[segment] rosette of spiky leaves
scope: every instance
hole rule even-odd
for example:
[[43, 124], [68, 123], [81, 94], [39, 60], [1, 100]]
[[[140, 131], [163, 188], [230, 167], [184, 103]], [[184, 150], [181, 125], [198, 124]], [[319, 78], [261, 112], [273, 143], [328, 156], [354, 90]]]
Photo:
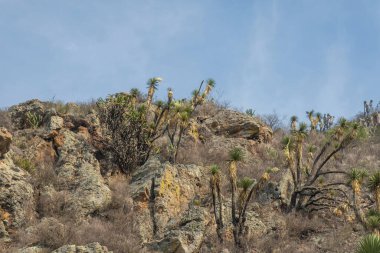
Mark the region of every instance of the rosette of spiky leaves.
[[368, 181], [368, 185], [371, 191], [374, 193], [376, 202], [377, 210], [379, 213], [380, 211], [380, 171], [376, 171], [373, 175], [370, 176]]
[[363, 169], [357, 168], [352, 168], [350, 172], [347, 176], [348, 178], [348, 182], [347, 182], [351, 187], [353, 190], [355, 194], [359, 194], [361, 190], [361, 186], [363, 182], [365, 177], [367, 176], [367, 172]]
[[368, 234], [370, 235], [366, 235], [359, 243], [359, 245], [356, 251], [356, 253], [379, 253], [380, 251], [380, 237], [376, 235], [372, 234]]
[[217, 184], [220, 184], [220, 179], [221, 181], [220, 174], [220, 170], [219, 166], [215, 165], [212, 165], [210, 171], [211, 171], [211, 175], [210, 182], [215, 188]]

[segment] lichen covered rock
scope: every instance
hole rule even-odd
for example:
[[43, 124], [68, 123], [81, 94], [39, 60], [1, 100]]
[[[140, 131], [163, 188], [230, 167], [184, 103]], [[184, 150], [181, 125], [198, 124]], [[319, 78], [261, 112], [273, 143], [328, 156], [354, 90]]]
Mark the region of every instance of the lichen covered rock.
[[242, 138], [256, 140], [263, 142], [268, 142], [271, 140], [273, 133], [271, 129], [259, 120], [251, 116], [235, 111], [226, 109], [220, 111], [215, 115], [205, 120], [204, 124], [209, 128], [217, 135], [222, 135], [227, 137], [236, 138]]
[[13, 125], [18, 129], [23, 129], [33, 127], [33, 125], [38, 126], [41, 124], [45, 115], [45, 105], [40, 101], [36, 99], [33, 99], [17, 105], [15, 105], [9, 108], [9, 112], [12, 120]]
[[91, 243], [84, 246], [68, 245], [63, 246], [58, 249], [53, 251], [52, 253], [112, 253], [112, 251], [108, 251], [107, 247], [105, 247], [101, 245], [97, 242], [93, 242], [95, 243]]
[[61, 190], [68, 191], [69, 194], [67, 204], [68, 211], [77, 217], [88, 215], [107, 206], [111, 200], [111, 192], [105, 183], [100, 173], [100, 167], [98, 162], [92, 153], [90, 146], [81, 135], [65, 129], [61, 131], [62, 139], [62, 145], [58, 148], [59, 158], [55, 169]]

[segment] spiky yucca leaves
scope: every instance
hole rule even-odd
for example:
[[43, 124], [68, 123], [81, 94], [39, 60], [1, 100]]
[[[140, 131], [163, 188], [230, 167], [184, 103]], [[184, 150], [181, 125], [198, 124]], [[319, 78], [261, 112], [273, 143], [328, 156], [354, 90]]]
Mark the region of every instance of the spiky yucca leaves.
[[148, 89], [147, 103], [147, 107], [149, 108], [152, 102], [153, 97], [154, 93], [158, 86], [158, 85], [162, 80], [162, 78], [158, 77], [152, 77], [154, 78], [150, 78], [147, 83]]
[[370, 234], [366, 236], [359, 242], [358, 250], [357, 248], [356, 253], [379, 253], [380, 251], [380, 237], [376, 235], [372, 234]]
[[376, 202], [376, 207], [378, 212], [380, 212], [380, 171], [378, 171], [369, 177], [368, 184], [368, 186], [373, 193], [374, 193]]
[[294, 115], [292, 116], [291, 116], [290, 120], [291, 126], [291, 130], [294, 131], [296, 130], [297, 126], [298, 117]]

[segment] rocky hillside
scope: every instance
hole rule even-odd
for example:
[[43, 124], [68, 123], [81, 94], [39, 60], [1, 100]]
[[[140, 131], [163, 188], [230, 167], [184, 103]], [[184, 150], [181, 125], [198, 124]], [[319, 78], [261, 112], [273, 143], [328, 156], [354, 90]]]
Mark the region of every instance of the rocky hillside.
[[[32, 100], [11, 107], [0, 115], [0, 252], [36, 253], [49, 252], [59, 253], [80, 252], [92, 253], [111, 252], [320, 252], [352, 252], [361, 236], [366, 233], [364, 227], [356, 220], [349, 222], [342, 216], [338, 216], [329, 211], [313, 212], [296, 211], [288, 212], [284, 206], [289, 202], [290, 183], [293, 177], [286, 168], [281, 140], [286, 133], [282, 130], [274, 132], [257, 118], [207, 102], [199, 106], [190, 119], [191, 124], [184, 133], [175, 162], [169, 160], [169, 139], [162, 137], [155, 139], [155, 149], [151, 151], [147, 161], [133, 169], [126, 170], [120, 167], [113, 149], [109, 147], [110, 140], [105, 135], [105, 128], [99, 115], [99, 108], [94, 104], [61, 104]], [[241, 245], [236, 247], [234, 240], [236, 222], [231, 219], [232, 201], [228, 173], [230, 161], [229, 154], [233, 148], [239, 148], [244, 155], [244, 160], [238, 163], [237, 178], [255, 178], [258, 186], [253, 197], [249, 199], [244, 220]], [[379, 168], [380, 139], [376, 135], [365, 142], [356, 145], [337, 158], [332, 166], [343, 168], [360, 165], [374, 169]], [[210, 184], [210, 165], [217, 165], [220, 169], [220, 192], [223, 203], [215, 209]], [[215, 210], [221, 211], [224, 224], [219, 235]], [[362, 201], [374, 206], [373, 197], [368, 193], [368, 200]], [[268, 168], [280, 170], [269, 178]], [[316, 141], [322, 135], [316, 134]]]

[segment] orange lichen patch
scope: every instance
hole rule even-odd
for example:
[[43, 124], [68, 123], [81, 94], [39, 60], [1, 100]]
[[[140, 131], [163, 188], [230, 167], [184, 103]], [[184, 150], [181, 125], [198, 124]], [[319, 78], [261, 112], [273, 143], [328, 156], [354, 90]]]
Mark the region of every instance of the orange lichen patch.
[[54, 140], [53, 142], [56, 147], [60, 147], [63, 146], [64, 142], [64, 135], [59, 135], [55, 137], [54, 136]]
[[9, 213], [6, 211], [0, 208], [0, 219], [3, 221], [9, 221], [10, 217], [10, 213]]

